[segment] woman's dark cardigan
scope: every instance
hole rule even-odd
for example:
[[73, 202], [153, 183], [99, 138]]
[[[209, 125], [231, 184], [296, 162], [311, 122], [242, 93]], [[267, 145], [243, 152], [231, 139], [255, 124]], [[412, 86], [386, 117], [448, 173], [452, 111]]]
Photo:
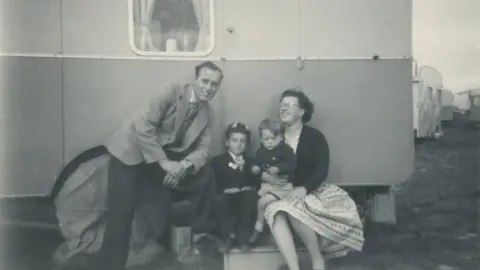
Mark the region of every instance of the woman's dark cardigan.
[[308, 193], [309, 193], [317, 188], [324, 182], [328, 175], [329, 165], [329, 147], [325, 137], [322, 132], [312, 127], [305, 125], [303, 125], [300, 135], [296, 151], [297, 161], [297, 166], [294, 175], [294, 186], [304, 186]]

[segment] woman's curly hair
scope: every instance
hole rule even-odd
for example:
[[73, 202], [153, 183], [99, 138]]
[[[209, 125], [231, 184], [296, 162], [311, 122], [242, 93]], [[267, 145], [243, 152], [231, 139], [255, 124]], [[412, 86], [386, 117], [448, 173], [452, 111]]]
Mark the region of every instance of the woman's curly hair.
[[304, 110], [304, 113], [302, 117], [302, 123], [306, 123], [310, 121], [314, 112], [314, 105], [311, 101], [306, 95], [303, 91], [295, 89], [286, 89], [281, 95], [280, 100], [282, 100], [286, 97], [293, 97], [297, 98], [299, 107]]

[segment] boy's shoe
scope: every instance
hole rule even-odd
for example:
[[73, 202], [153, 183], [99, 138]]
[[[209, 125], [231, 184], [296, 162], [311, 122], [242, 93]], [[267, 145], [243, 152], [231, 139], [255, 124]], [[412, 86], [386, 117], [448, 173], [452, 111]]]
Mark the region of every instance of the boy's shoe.
[[251, 246], [248, 244], [243, 244], [239, 246], [241, 247], [240, 248], [241, 252], [246, 253], [250, 252], [251, 250]]
[[218, 244], [218, 248], [219, 252], [224, 253], [230, 252], [229, 251], [231, 247], [232, 243], [231, 239], [228, 238], [224, 240], [220, 240]]

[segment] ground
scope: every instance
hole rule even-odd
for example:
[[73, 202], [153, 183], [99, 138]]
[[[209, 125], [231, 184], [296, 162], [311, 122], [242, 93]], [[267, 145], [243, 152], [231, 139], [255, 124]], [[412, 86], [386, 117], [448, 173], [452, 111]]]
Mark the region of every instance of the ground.
[[[480, 264], [480, 224], [479, 220], [480, 202], [479, 156], [479, 135], [477, 130], [467, 126], [463, 120], [457, 118], [454, 123], [444, 128], [445, 136], [437, 141], [428, 141], [416, 146], [416, 170], [410, 180], [397, 187], [397, 225], [375, 225], [369, 228], [364, 250], [329, 262], [329, 269], [344, 270], [382, 269], [389, 270], [414, 270], [418, 269], [461, 270], [477, 269]], [[53, 230], [27, 229], [5, 226], [0, 229], [0, 270], [34, 270], [52, 269], [49, 263], [50, 257], [60, 240], [59, 233]], [[195, 267], [172, 262], [167, 256], [161, 259], [162, 261], [148, 267], [138, 268], [134, 270], [200, 269]], [[203, 269], [221, 269], [221, 256], [205, 256], [204, 260], [209, 261]]]

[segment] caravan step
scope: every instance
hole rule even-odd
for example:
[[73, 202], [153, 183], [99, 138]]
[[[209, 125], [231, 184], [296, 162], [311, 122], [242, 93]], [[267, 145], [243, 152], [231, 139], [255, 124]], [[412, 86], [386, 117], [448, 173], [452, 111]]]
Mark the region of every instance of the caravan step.
[[[224, 253], [224, 270], [266, 269], [276, 269], [280, 266], [285, 263], [283, 258], [280, 253], [277, 247], [273, 245], [263, 246], [254, 248], [249, 252], [245, 253], [237, 248], [233, 249], [228, 253]], [[297, 251], [300, 261], [305, 262], [309, 261], [308, 253], [305, 248], [298, 248]]]

